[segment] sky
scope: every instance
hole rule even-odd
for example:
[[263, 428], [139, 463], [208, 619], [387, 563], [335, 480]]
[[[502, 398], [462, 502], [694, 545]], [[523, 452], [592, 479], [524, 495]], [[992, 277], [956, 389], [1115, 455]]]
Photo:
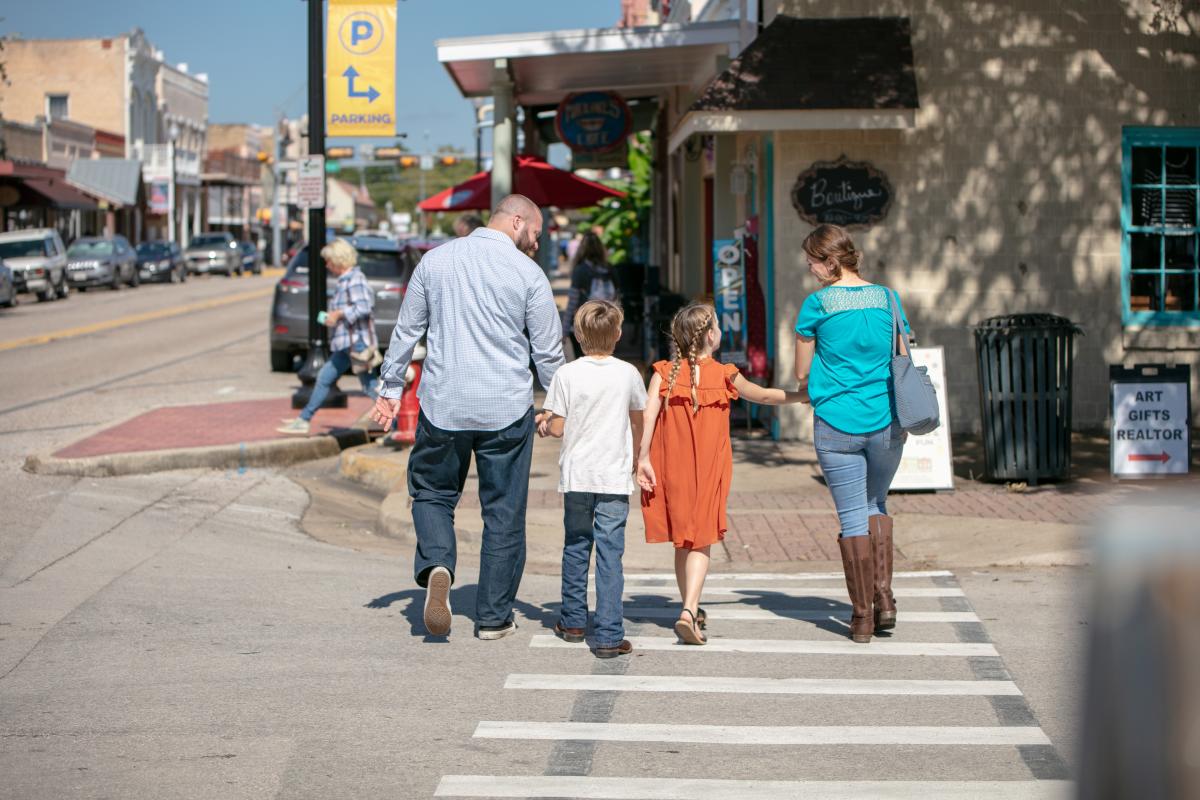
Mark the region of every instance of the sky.
[[[221, 123], [242, 122], [270, 124], [282, 114], [297, 119], [306, 109], [306, 2], [302, 0], [0, 0], [0, 35], [20, 34], [25, 38], [85, 38], [115, 36], [139, 26], [169, 64], [187, 63], [190, 72], [209, 75], [209, 122]], [[469, 101], [461, 97], [444, 68], [437, 62], [434, 42], [441, 38], [612, 26], [621, 14], [618, 0], [399, 0], [397, 26], [397, 128], [408, 133], [408, 148], [421, 151], [427, 129], [431, 146], [452, 145], [474, 153], [474, 112]]]

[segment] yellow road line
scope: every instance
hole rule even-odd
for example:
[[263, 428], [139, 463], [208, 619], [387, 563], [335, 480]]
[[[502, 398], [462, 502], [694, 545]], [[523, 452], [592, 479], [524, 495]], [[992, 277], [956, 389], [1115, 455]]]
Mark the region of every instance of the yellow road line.
[[18, 339], [0, 342], [0, 351], [8, 350], [47, 343], [105, 331], [140, 323], [168, 318], [194, 312], [212, 309], [240, 302], [267, 297], [274, 292], [273, 286], [204, 301], [129, 315], [111, 320], [55, 331], [45, 334]]

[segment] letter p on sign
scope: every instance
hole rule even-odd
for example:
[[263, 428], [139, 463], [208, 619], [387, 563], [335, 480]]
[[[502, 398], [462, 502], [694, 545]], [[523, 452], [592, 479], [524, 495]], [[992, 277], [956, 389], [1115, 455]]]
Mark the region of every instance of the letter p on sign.
[[365, 41], [371, 38], [373, 31], [373, 25], [368, 21], [364, 19], [355, 19], [351, 21], [351, 31], [350, 36], [352, 49], [361, 41]]

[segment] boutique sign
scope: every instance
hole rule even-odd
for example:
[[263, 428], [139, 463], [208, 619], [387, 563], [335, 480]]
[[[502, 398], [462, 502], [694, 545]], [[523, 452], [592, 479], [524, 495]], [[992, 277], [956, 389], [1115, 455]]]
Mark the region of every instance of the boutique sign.
[[620, 96], [611, 92], [590, 91], [568, 95], [559, 105], [555, 120], [556, 130], [561, 140], [574, 152], [604, 153], [614, 150], [624, 145], [632, 127], [632, 116], [629, 108]]
[[798, 176], [791, 193], [792, 202], [801, 218], [813, 225], [829, 223], [845, 226], [867, 226], [877, 223], [886, 217], [892, 198], [892, 190], [886, 175], [867, 162], [851, 162], [844, 155], [834, 162], [816, 162]]

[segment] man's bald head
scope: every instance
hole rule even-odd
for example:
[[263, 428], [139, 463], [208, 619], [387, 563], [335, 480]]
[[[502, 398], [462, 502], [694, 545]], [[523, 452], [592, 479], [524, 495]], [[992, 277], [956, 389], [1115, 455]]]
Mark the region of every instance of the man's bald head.
[[512, 240], [519, 250], [532, 258], [537, 250], [542, 227], [542, 212], [529, 198], [519, 194], [510, 194], [502, 199], [494, 209], [488, 224], [488, 228], [502, 232]]

